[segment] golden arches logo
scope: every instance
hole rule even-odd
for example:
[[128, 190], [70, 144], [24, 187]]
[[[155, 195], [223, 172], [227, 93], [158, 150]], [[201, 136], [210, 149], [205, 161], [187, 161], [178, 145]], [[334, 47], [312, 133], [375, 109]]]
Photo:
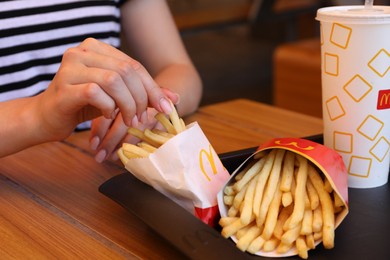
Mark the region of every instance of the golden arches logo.
[[377, 109], [379, 110], [386, 109], [390, 108], [390, 90], [380, 90], [378, 93]]
[[[204, 166], [204, 158], [206, 158], [210, 165], [213, 173], [215, 176], [217, 173], [217, 167], [216, 167], [213, 153], [213, 149], [210, 143], [209, 147], [209, 151], [207, 151], [204, 149], [201, 150], [199, 154], [199, 164], [202, 172], [208, 181], [211, 181], [211, 179], [207, 173], [207, 172]], [[204, 155], [206, 156], [203, 156]]]
[[274, 144], [289, 146], [293, 146], [299, 149], [309, 151], [314, 149], [314, 147], [309, 145], [310, 146], [304, 147], [300, 147], [298, 144], [298, 142], [294, 142], [286, 143], [283, 144], [280, 140], [278, 140], [274, 142], [276, 143]]

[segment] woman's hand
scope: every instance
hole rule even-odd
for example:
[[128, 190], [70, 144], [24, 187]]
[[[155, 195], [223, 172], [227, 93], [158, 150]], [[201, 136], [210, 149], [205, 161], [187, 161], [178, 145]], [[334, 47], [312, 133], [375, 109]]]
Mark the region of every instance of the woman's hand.
[[50, 140], [60, 140], [67, 137], [79, 123], [103, 115], [105, 119], [113, 120], [117, 118], [118, 110], [120, 111], [120, 119], [117, 124], [121, 121], [128, 126], [139, 120], [145, 112], [147, 107], [150, 106], [161, 112], [169, 113], [171, 109], [170, 104], [163, 90], [159, 87], [141, 64], [115, 48], [104, 43], [91, 38], [85, 40], [78, 46], [67, 50], [64, 54], [61, 65], [56, 75], [46, 91], [39, 95], [39, 103], [42, 127]]
[[[123, 121], [121, 113], [118, 110], [115, 119], [107, 119], [103, 117], [96, 118], [92, 121], [90, 143], [90, 148], [96, 152], [95, 158], [97, 162], [101, 162], [106, 159], [111, 157], [115, 161], [117, 158], [116, 150], [120, 147], [123, 142], [130, 143], [135, 143], [138, 139], [128, 134], [127, 135], [128, 126]], [[136, 120], [133, 121], [131, 126], [136, 127], [142, 130], [146, 128], [151, 129], [155, 128], [157, 122], [154, 117], [158, 111], [154, 109], [149, 108]], [[168, 98], [175, 104], [179, 103], [179, 98], [177, 94], [173, 93], [166, 89], [162, 89]]]

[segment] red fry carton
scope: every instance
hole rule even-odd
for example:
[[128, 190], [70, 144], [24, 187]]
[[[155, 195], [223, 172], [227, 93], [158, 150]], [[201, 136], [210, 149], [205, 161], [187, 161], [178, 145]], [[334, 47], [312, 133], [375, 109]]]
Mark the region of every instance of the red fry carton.
[[[343, 210], [335, 215], [335, 227], [337, 228], [349, 212], [348, 203], [348, 176], [347, 171], [341, 156], [335, 151], [323, 145], [308, 140], [295, 138], [276, 138], [259, 146], [256, 152], [248, 158], [232, 173], [231, 177], [226, 184], [218, 194], [218, 203], [221, 217], [225, 217], [228, 216], [228, 206], [226, 206], [223, 200], [224, 192], [225, 187], [229, 186], [235, 182], [235, 177], [246, 164], [259, 152], [276, 148], [288, 150], [300, 155], [306, 158], [316, 166], [329, 181], [333, 189], [339, 196], [342, 200], [344, 206]], [[272, 257], [285, 257], [299, 254], [294, 245], [290, 250], [285, 253], [281, 254], [275, 251], [265, 252], [261, 250], [255, 254], [258, 255]], [[234, 236], [231, 236], [232, 240], [237, 243], [238, 239]], [[316, 241], [316, 245], [320, 243], [321, 241]]]
[[198, 124], [195, 122], [186, 126], [186, 130], [173, 137], [146, 158], [139, 158], [129, 159], [125, 164], [125, 168], [136, 177], [145, 183], [151, 186], [177, 203], [210, 226], [214, 226], [219, 215], [217, 201], [217, 194], [229, 178], [229, 174], [222, 164], [218, 156]]

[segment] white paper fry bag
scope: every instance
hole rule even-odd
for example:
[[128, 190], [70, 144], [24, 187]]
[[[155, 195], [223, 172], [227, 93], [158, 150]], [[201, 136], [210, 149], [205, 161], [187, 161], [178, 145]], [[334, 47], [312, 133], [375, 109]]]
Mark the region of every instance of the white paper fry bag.
[[187, 126], [187, 129], [169, 140], [148, 157], [131, 159], [125, 165], [126, 169], [136, 177], [142, 181], [150, 185], [177, 203], [209, 225], [213, 226], [218, 215], [217, 194], [222, 187], [230, 177], [210, 143], [197, 123], [196, 122]]

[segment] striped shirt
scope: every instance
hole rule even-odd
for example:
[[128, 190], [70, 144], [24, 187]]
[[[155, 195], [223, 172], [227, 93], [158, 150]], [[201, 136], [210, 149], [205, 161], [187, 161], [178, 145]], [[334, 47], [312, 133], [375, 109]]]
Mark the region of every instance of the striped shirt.
[[0, 8], [0, 102], [11, 99], [35, 95], [46, 89], [59, 67], [63, 52], [70, 47], [76, 46], [88, 37], [92, 37], [116, 47], [120, 47], [120, 0], [15, 0], [11, 1], [1, 1]]

